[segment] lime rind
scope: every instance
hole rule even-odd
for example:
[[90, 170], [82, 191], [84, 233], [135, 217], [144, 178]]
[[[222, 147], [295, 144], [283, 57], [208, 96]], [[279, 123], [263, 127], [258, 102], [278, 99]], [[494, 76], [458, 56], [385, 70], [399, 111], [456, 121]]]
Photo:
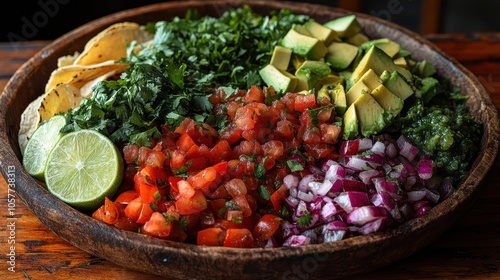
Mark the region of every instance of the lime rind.
[[114, 195], [121, 183], [123, 176], [123, 160], [121, 155], [112, 141], [100, 133], [93, 130], [80, 130], [65, 135], [60, 139], [51, 152], [47, 161], [47, 166], [45, 174], [47, 187], [51, 193], [66, 203], [80, 210], [94, 210], [104, 203], [104, 197], [110, 197]]
[[66, 124], [65, 117], [61, 115], [57, 115], [40, 124], [29, 140], [25, 148], [23, 155], [23, 165], [26, 171], [33, 177], [43, 182], [45, 181], [45, 170], [48, 157], [52, 149], [58, 141], [63, 135], [60, 131], [62, 127]]

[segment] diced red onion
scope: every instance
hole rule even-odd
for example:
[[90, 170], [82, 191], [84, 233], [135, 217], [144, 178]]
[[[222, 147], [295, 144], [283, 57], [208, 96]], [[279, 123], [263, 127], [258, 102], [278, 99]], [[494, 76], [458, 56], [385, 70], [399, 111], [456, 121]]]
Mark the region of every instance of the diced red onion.
[[411, 191], [407, 192], [408, 200], [408, 201], [413, 202], [419, 201], [426, 197], [426, 191], [424, 190], [413, 190], [415, 191]]
[[408, 142], [406, 138], [402, 135], [397, 139], [397, 143], [399, 148], [399, 154], [400, 154], [410, 161], [413, 161], [419, 152], [419, 149], [415, 146]]
[[358, 233], [365, 235], [370, 233], [377, 232], [393, 224], [393, 220], [391, 218], [387, 217], [382, 217], [378, 219], [368, 223], [358, 229]]
[[432, 169], [433, 161], [429, 159], [423, 159], [418, 162], [418, 174], [420, 178], [426, 180], [431, 178], [432, 176]]
[[350, 191], [348, 192], [344, 192], [340, 193], [337, 197], [333, 199], [335, 203], [337, 203], [346, 213], [350, 213], [355, 208], [369, 205], [369, 199], [367, 193], [362, 192]]
[[347, 215], [347, 223], [359, 226], [362, 226], [368, 223], [383, 217], [388, 217], [388, 211], [384, 207], [374, 206], [363, 206], [355, 209]]
[[293, 235], [288, 238], [287, 238], [283, 244], [283, 246], [288, 247], [294, 247], [306, 245], [310, 244], [311, 242], [310, 238], [303, 235]]
[[296, 176], [292, 174], [289, 174], [285, 176], [283, 180], [284, 185], [288, 188], [287, 189], [297, 188], [299, 184], [299, 178]]

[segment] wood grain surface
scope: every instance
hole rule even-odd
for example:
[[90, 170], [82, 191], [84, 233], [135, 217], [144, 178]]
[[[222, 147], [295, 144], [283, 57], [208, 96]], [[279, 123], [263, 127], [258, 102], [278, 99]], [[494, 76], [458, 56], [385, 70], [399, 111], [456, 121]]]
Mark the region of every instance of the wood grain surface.
[[[500, 171], [500, 160], [498, 157], [488, 178], [487, 185], [483, 192], [470, 211], [457, 222], [436, 241], [421, 251], [392, 265], [366, 274], [354, 276], [350, 279], [500, 279]], [[51, 232], [32, 214], [20, 200], [13, 197], [8, 198], [8, 183], [0, 177], [0, 260], [0, 279], [152, 279], [156, 277], [137, 272], [91, 255], [74, 247]], [[456, 59], [475, 74], [490, 94], [496, 108], [500, 108], [500, 32], [486, 34], [448, 34], [432, 35], [427, 37], [445, 52]], [[45, 41], [34, 41], [20, 44], [0, 43], [0, 90], [4, 88], [9, 78], [20, 66], [49, 42]], [[15, 272], [9, 271], [9, 255], [13, 255], [11, 246], [15, 246]]]

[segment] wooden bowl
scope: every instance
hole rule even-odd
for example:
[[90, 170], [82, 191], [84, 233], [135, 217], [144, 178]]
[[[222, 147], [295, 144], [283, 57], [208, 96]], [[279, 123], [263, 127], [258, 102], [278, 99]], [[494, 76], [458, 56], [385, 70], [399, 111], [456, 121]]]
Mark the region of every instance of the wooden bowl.
[[[245, 1], [181, 1], [153, 5], [114, 14], [89, 23], [55, 40], [32, 58], [16, 72], [6, 87], [0, 99], [0, 159], [2, 172], [5, 178], [15, 169], [15, 183], [17, 195], [40, 220], [57, 235], [82, 250], [126, 267], [171, 278], [204, 279], [242, 279], [305, 278], [337, 278], [371, 270], [394, 262], [414, 253], [433, 241], [470, 208], [480, 192], [482, 184], [498, 153], [499, 145], [499, 122], [497, 112], [488, 94], [477, 79], [466, 69], [419, 35], [386, 21], [362, 14], [358, 15], [366, 33], [372, 37], [386, 37], [394, 40], [410, 51], [417, 60], [426, 59], [435, 65], [441, 75], [463, 90], [470, 97], [467, 103], [472, 113], [483, 125], [484, 130], [479, 155], [471, 167], [469, 176], [465, 178], [454, 194], [422, 217], [407, 222], [397, 227], [374, 234], [356, 237], [337, 242], [290, 248], [256, 249], [236, 249], [217, 247], [206, 247], [165, 241], [132, 232], [122, 231], [99, 222], [59, 201], [23, 170], [17, 138], [21, 113], [28, 104], [42, 93], [51, 71], [56, 68], [57, 58], [83, 49], [84, 44], [97, 33], [113, 23], [125, 21], [133, 21], [142, 24], [152, 21], [169, 19], [175, 16], [184, 16], [187, 8], [197, 8], [201, 14], [218, 16], [225, 10], [243, 5]], [[308, 14], [321, 23], [336, 17], [346, 15], [347, 11], [311, 4], [263, 1], [251, 1], [254, 12], [265, 14], [274, 9], [288, 8], [297, 13]]]

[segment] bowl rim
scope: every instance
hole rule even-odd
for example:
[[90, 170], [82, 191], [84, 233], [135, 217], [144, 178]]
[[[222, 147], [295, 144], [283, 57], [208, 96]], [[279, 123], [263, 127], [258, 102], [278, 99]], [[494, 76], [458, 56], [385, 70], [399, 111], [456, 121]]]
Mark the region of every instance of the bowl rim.
[[[187, 258], [207, 254], [216, 259], [224, 259], [228, 256], [241, 257], [250, 260], [272, 260], [316, 254], [334, 254], [362, 248], [368, 245], [378, 244], [408, 232], [422, 230], [430, 223], [436, 223], [446, 217], [440, 213], [445, 212], [449, 217], [465, 199], [469, 206], [474, 201], [468, 197], [476, 197], [487, 174], [491, 169], [498, 154], [500, 129], [497, 112], [489, 95], [479, 81], [472, 73], [453, 58], [443, 52], [421, 35], [388, 21], [364, 14], [316, 4], [309, 4], [309, 8], [317, 13], [326, 15], [334, 13], [356, 14], [363, 22], [377, 23], [372, 28], [388, 27], [421, 43], [423, 48], [430, 48], [434, 59], [442, 59], [466, 78], [468, 83], [474, 86], [479, 98], [480, 106], [484, 107], [484, 117], [493, 120], [484, 124], [484, 133], [482, 141], [482, 148], [472, 166], [471, 171], [452, 196], [434, 207], [422, 217], [410, 220], [396, 227], [373, 234], [348, 238], [337, 242], [314, 244], [298, 247], [237, 249], [220, 247], [209, 247], [166, 241], [132, 232], [127, 232], [108, 226], [93, 219], [88, 215], [74, 209], [55, 198], [42, 187], [30, 187], [39, 183], [24, 172], [21, 162], [12, 147], [13, 143], [7, 134], [9, 128], [6, 123], [6, 116], [9, 106], [14, 102], [16, 91], [20, 84], [28, 82], [23, 73], [32, 71], [43, 64], [44, 58], [50, 55], [64, 44], [68, 44], [82, 33], [97, 32], [115, 22], [159, 9], [167, 9], [175, 6], [184, 7], [203, 5], [214, 5], [223, 8], [241, 6], [246, 1], [234, 0], [222, 1], [211, 0], [207, 1], [179, 1], [160, 3], [123, 11], [89, 22], [69, 32], [50, 43], [31, 58], [17, 70], [6, 85], [0, 98], [0, 156], [1, 168], [4, 178], [8, 178], [8, 167], [15, 166], [17, 179], [24, 184], [16, 186], [20, 198], [32, 212], [45, 211], [49, 220], [55, 215], [73, 221], [90, 233], [105, 233], [103, 238], [112, 244], [113, 239], [147, 242], [146, 247], [171, 254], [179, 254]], [[252, 6], [263, 6], [270, 5], [292, 7], [298, 3], [283, 1], [276, 3], [269, 1], [256, 0], [246, 3]], [[89, 240], [77, 241], [67, 239], [68, 229], [53, 232], [73, 245], [82, 249], [82, 243]], [[37, 209], [33, 204], [53, 205], [52, 209]], [[92, 251], [85, 248], [87, 252], [106, 258], [98, 248]], [[55, 225], [44, 220], [44, 224], [52, 230]], [[492, 153], [485, 154], [486, 149]], [[471, 178], [471, 174], [477, 174]], [[457, 198], [463, 198], [460, 202]]]

